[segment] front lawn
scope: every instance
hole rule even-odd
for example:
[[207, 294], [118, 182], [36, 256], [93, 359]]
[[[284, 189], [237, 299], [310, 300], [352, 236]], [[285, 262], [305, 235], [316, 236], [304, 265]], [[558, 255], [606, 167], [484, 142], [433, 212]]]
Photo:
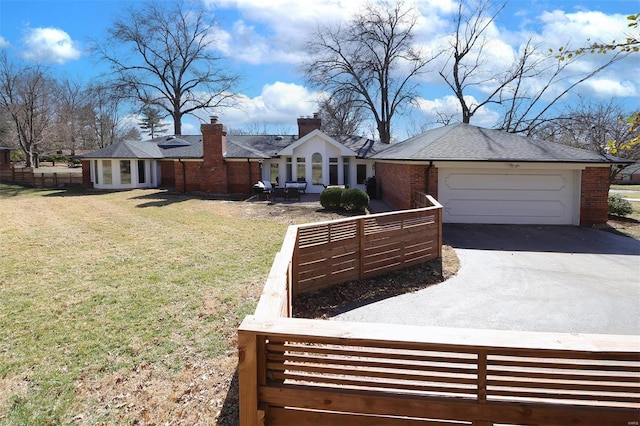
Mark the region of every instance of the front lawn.
[[181, 196], [155, 190], [139, 190], [109, 193], [79, 190], [37, 190], [0, 184], [0, 425], [55, 424], [232, 424], [237, 420], [233, 401], [224, 401], [237, 364], [236, 329], [241, 319], [254, 309], [274, 257], [289, 223], [333, 219], [330, 215], [305, 208], [285, 209], [276, 205]]

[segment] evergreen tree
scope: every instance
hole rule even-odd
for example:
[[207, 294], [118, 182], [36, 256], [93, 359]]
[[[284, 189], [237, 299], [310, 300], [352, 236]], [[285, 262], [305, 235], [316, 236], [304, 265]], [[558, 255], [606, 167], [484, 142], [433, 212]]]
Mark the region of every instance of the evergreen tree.
[[140, 122], [141, 129], [145, 130], [149, 136], [153, 139], [158, 133], [162, 133], [166, 129], [168, 125], [166, 123], [162, 123], [162, 117], [159, 109], [151, 107], [146, 107], [142, 109], [143, 118]]

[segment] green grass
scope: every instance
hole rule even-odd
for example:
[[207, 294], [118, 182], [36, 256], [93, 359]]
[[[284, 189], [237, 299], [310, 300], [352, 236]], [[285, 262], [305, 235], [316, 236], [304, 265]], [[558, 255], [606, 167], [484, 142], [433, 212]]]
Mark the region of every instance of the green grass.
[[153, 190], [106, 193], [86, 193], [81, 190], [69, 191], [37, 190], [0, 185], [0, 425], [130, 423], [134, 417], [144, 419], [130, 407], [113, 404], [106, 408], [105, 396], [86, 391], [88, 383], [96, 387], [108, 385], [116, 389], [142, 369], [151, 369], [158, 388], [174, 385], [188, 368], [211, 359], [233, 358], [235, 329], [244, 316], [252, 311], [286, 228], [284, 223], [254, 220], [246, 210], [246, 203], [167, 195]]

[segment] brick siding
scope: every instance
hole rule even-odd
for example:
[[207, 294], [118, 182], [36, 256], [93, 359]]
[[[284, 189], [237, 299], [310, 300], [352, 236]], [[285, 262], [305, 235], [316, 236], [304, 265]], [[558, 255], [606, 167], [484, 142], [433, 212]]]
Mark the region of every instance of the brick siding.
[[609, 178], [610, 176], [609, 167], [588, 167], [582, 171], [581, 186], [580, 209], [580, 226], [589, 226], [606, 223], [608, 219], [608, 192], [610, 183]]
[[379, 194], [387, 203], [398, 209], [408, 209], [413, 207], [414, 192], [419, 191], [425, 192], [437, 198], [438, 176], [437, 169], [424, 164], [376, 163], [376, 178], [378, 185]]

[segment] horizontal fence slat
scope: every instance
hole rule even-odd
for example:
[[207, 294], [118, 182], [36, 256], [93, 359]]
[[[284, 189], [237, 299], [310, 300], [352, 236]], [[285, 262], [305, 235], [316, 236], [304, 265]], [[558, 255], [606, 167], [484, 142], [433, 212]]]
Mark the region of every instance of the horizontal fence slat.
[[339, 413], [366, 413], [372, 416], [400, 416], [419, 419], [430, 417], [444, 420], [467, 421], [493, 419], [498, 418], [502, 424], [578, 424], [588, 426], [601, 426], [607, 424], [618, 424], [627, 425], [630, 419], [636, 419], [637, 411], [627, 407], [595, 407], [583, 406], [579, 407], [557, 404], [520, 402], [516, 404], [503, 401], [489, 401], [480, 405], [474, 399], [462, 398], [432, 398], [419, 395], [392, 395], [387, 392], [352, 390], [346, 390], [338, 388], [326, 389], [316, 389], [312, 387], [297, 385], [270, 385], [258, 387], [259, 399], [271, 406], [323, 410]]
[[275, 371], [283, 371], [287, 374], [296, 374], [292, 372], [299, 372], [318, 373], [322, 375], [329, 375], [358, 376], [364, 378], [374, 378], [400, 380], [416, 382], [424, 381], [429, 382], [451, 383], [462, 384], [475, 385], [477, 381], [476, 378], [467, 373], [461, 374], [446, 373], [436, 374], [429, 374], [416, 370], [410, 373], [403, 373], [395, 372], [390, 369], [384, 370], [380, 369], [366, 368], [362, 366], [358, 368], [345, 368], [331, 364], [315, 365], [287, 362], [285, 364], [269, 362], [266, 368]]
[[370, 358], [396, 359], [406, 361], [435, 362], [468, 364], [477, 365], [477, 356], [475, 352], [463, 353], [454, 352], [450, 353], [428, 351], [404, 350], [375, 351], [379, 347], [369, 347], [361, 346], [357, 347], [345, 346], [322, 346], [314, 345], [312, 346], [295, 342], [288, 342], [286, 345], [269, 342], [267, 345], [267, 351], [280, 352], [288, 351], [291, 352], [312, 352], [320, 354], [350, 356], [358, 356]]
[[269, 407], [269, 418], [274, 424], [304, 426], [331, 425], [370, 426], [377, 426], [381, 425], [392, 426], [471, 426], [470, 422], [460, 422], [447, 420], [431, 419], [423, 419], [409, 418], [397, 416], [383, 416], [375, 417], [358, 413], [337, 413], [319, 410], [306, 410], [275, 407]]
[[475, 389], [461, 384], [448, 384], [443, 383], [433, 384], [423, 383], [419, 384], [415, 383], [400, 383], [380, 380], [376, 381], [360, 379], [361, 380], [345, 377], [336, 377], [317, 375], [274, 372], [271, 374], [272, 380], [277, 380], [281, 382], [288, 381], [292, 385], [296, 385], [317, 386], [323, 389], [340, 387], [346, 389], [352, 389], [386, 391], [397, 393], [408, 393], [419, 394], [426, 396], [453, 397], [475, 399]]
[[[403, 360], [397, 360], [403, 362], [379, 361], [375, 361], [367, 359], [363, 359], [359, 356], [356, 358], [348, 358], [343, 356], [338, 358], [284, 354], [273, 354], [267, 353], [267, 360], [269, 361], [303, 363], [324, 364], [359, 367], [379, 368], [401, 370], [429, 372], [437, 372], [461, 374], [477, 374], [477, 368], [465, 368], [449, 366], [444, 366], [431, 363], [417, 364], [419, 363], [408, 363]], [[286, 368], [294, 369], [287, 366]]]

